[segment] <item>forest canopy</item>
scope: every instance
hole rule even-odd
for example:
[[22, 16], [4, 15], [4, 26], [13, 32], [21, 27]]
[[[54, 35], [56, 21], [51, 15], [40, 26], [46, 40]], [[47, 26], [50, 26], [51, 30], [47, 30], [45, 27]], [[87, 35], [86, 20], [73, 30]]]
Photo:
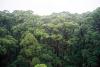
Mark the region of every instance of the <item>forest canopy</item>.
[[76, 14], [78, 13], [71, 14], [70, 12], [66, 12], [54, 13], [50, 15], [42, 16], [34, 14], [34, 12], [30, 10], [25, 11], [21, 10], [16, 10], [12, 12], [6, 11], [8, 10], [0, 11], [0, 67], [100, 67], [100, 7], [98, 7], [98, 8], [91, 12], [81, 13], [83, 14]]

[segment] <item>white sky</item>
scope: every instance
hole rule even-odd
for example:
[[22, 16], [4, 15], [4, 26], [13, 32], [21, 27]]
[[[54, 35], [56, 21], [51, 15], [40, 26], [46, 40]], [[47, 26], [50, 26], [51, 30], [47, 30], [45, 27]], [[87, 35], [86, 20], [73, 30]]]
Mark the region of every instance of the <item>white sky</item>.
[[68, 11], [72, 13], [82, 13], [87, 11], [91, 11], [97, 8], [98, 7], [100, 7], [100, 0], [0, 0], [0, 10], [7, 10], [11, 11], [16, 10], [33, 10], [35, 14], [44, 15], [48, 15], [52, 13], [53, 12], [57, 12]]

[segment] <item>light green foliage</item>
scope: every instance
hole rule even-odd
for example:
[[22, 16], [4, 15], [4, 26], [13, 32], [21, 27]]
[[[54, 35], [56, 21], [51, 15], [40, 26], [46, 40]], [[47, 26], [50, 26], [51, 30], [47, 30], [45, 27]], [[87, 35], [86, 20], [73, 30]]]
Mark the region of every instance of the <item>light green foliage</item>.
[[21, 45], [24, 47], [30, 46], [31, 45], [35, 45], [33, 46], [37, 45], [37, 41], [33, 35], [34, 34], [32, 34], [28, 32], [26, 32], [23, 36], [23, 38], [20, 44]]
[[61, 40], [62, 39], [62, 35], [58, 34], [52, 34], [50, 37], [54, 40]]
[[29, 32], [25, 32], [22, 37], [22, 40], [20, 44], [22, 47], [21, 52], [20, 52], [23, 56], [27, 58], [31, 58], [38, 55], [41, 50], [41, 45], [40, 47], [36, 39], [33, 35], [34, 34], [32, 34]]
[[75, 22], [64, 22], [65, 27], [70, 29], [74, 29], [78, 27], [79, 25]]
[[38, 64], [36, 65], [34, 66], [36, 67], [48, 67], [44, 64]]
[[48, 38], [50, 36], [46, 33], [45, 29], [36, 29], [35, 31], [35, 35], [38, 37], [44, 37]]

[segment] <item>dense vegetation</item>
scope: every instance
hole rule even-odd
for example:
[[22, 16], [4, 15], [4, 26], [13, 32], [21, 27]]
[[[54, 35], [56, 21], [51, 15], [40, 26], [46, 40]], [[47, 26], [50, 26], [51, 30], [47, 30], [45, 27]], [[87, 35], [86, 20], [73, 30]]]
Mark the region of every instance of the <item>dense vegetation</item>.
[[8, 10], [0, 11], [0, 67], [100, 67], [100, 8], [98, 8], [92, 12], [88, 12], [81, 14], [76, 14], [78, 13], [72, 14], [68, 12], [54, 13], [50, 15], [44, 16], [35, 15], [32, 11], [29, 10], [29, 11], [16, 10], [12, 12], [6, 11]]

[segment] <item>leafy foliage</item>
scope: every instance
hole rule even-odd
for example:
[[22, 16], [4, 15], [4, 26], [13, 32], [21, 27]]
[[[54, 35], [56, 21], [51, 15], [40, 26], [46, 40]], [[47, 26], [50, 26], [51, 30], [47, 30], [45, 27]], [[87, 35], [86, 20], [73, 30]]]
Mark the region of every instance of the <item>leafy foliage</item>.
[[50, 15], [46, 16], [39, 16], [34, 14], [33, 11], [28, 11], [16, 10], [11, 13], [10, 12], [6, 10], [4, 11], [0, 11], [0, 66], [3, 67], [100, 67], [100, 8], [98, 8], [92, 12], [88, 12], [81, 14], [72, 14], [68, 12], [54, 13]]

